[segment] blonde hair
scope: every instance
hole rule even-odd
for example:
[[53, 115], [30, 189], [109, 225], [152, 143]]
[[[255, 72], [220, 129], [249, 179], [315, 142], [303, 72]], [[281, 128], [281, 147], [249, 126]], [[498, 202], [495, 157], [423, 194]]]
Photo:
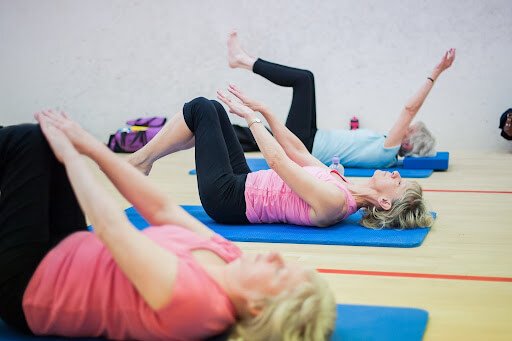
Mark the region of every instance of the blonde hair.
[[433, 223], [433, 219], [431, 214], [427, 208], [422, 196], [422, 187], [415, 181], [411, 181], [409, 187], [401, 198], [395, 200], [389, 210], [384, 210], [375, 206], [364, 210], [363, 217], [361, 221], [362, 225], [367, 227], [376, 229], [387, 228], [402, 228], [402, 229], [418, 227], [430, 227]]
[[334, 298], [325, 281], [313, 270], [309, 270], [309, 279], [291, 290], [287, 290], [275, 296], [267, 298], [262, 302], [264, 309], [259, 315], [240, 321], [234, 328], [234, 333], [229, 340], [273, 341], [282, 340], [290, 341], [309, 340], [327, 340], [333, 330], [336, 317], [336, 306]]

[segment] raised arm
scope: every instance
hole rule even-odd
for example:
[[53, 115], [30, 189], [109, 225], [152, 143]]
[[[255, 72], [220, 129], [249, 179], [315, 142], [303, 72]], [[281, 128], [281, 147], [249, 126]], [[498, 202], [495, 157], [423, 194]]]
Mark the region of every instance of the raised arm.
[[312, 209], [312, 222], [319, 226], [328, 226], [338, 222], [343, 215], [343, 208], [345, 205], [345, 198], [344, 194], [336, 188], [324, 182], [318, 180], [308, 173], [288, 156], [282, 147], [270, 133], [266, 130], [262, 124], [258, 124], [256, 115], [253, 110], [236, 100], [232, 100], [220, 92], [218, 92], [218, 98], [228, 106], [231, 112], [245, 119], [250, 129], [253, 134], [260, 149], [269, 165], [295, 193], [310, 205]]
[[385, 141], [384, 146], [388, 148], [400, 145], [406, 133], [409, 126], [424, 102], [435, 82], [437, 80], [441, 73], [451, 66], [455, 58], [456, 49], [452, 48], [446, 52], [439, 63], [434, 69], [429, 77], [424, 82], [419, 90], [406, 104], [394, 125], [391, 129]]
[[175, 224], [189, 229], [206, 237], [210, 237], [215, 233], [186, 212], [170, 198], [164, 195], [157, 186], [125, 160], [119, 157], [111, 151], [103, 144], [83, 129], [66, 115], [48, 111], [43, 113], [51, 123], [64, 132], [79, 152], [87, 156], [97, 163], [101, 169], [124, 197], [132, 204], [151, 225]]
[[164, 249], [134, 228], [113, 199], [98, 182], [89, 170], [82, 157], [65, 134], [53, 125], [42, 114], [37, 117], [43, 132], [58, 160], [64, 164], [69, 179], [81, 207], [94, 226], [96, 234], [111, 253], [115, 261], [149, 306], [158, 310], [170, 301], [177, 271], [177, 257]]
[[254, 111], [260, 112], [268, 123], [272, 132], [274, 137], [284, 150], [291, 160], [295, 162], [300, 166], [308, 166], [327, 167], [310, 153], [299, 138], [288, 129], [266, 106], [261, 103], [251, 99], [244, 94], [235, 85], [229, 84], [228, 91], [230, 92], [242, 101], [242, 103]]

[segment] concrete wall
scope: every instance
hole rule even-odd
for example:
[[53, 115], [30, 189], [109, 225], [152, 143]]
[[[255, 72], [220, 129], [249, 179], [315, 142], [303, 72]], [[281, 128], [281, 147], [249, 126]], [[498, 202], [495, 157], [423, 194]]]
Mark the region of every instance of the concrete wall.
[[0, 0], [0, 125], [32, 120], [32, 112], [42, 108], [60, 107], [70, 112], [75, 119], [104, 141], [129, 118], [157, 114], [169, 115], [179, 110], [184, 102], [196, 96], [215, 97], [215, 91], [233, 81], [248, 94], [268, 104], [284, 121], [291, 98], [291, 90], [278, 87], [249, 72], [229, 69], [226, 60], [226, 38], [230, 28], [237, 28], [246, 49], [253, 54], [272, 61], [312, 70], [315, 74], [319, 128], [347, 128], [350, 116], [357, 115], [363, 127], [387, 132], [407, 99], [416, 92], [446, 49], [457, 47], [457, 58], [452, 68], [441, 76], [418, 115], [437, 134], [439, 150], [465, 149], [512, 150], [511, 143], [502, 139], [497, 128], [500, 114], [512, 105], [512, 4], [511, 0], [399, 1], [270, 1], [170, 1], [128, 0], [124, 1]]

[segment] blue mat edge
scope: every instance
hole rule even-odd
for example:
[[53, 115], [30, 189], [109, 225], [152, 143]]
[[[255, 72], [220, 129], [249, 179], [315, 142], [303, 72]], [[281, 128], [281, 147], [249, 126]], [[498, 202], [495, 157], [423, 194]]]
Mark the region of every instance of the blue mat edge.
[[[273, 243], [281, 244], [282, 243], [309, 245], [331, 245], [354, 246], [379, 247], [409, 248], [413, 248], [422, 245], [431, 229], [427, 227], [419, 227], [411, 230], [423, 232], [416, 242], [407, 244], [401, 243], [403, 244], [389, 242], [385, 243], [376, 243], [370, 244], [366, 242], [359, 243], [351, 241], [350, 243], [344, 243], [324, 241], [321, 243], [315, 240], [304, 240], [290, 239], [270, 240], [266, 238], [256, 238], [244, 239], [237, 236], [229, 236], [221, 235], [227, 239], [236, 242], [250, 242]], [[133, 206], [125, 209], [125, 214], [130, 218], [131, 215], [136, 215], [142, 220], [143, 224], [141, 225], [133, 224], [139, 228], [145, 228], [149, 225], [136, 209]], [[189, 213], [195, 209], [202, 208], [200, 205], [182, 205], [181, 207], [185, 209]], [[437, 212], [431, 212], [431, 213], [435, 220], [437, 217]], [[406, 232], [396, 229], [393, 231], [402, 232]], [[221, 234], [213, 228], [214, 232]], [[221, 224], [213, 223], [217, 225], [223, 225]], [[379, 230], [370, 230], [373, 232]], [[285, 224], [276, 224], [279, 225], [287, 225]], [[363, 229], [367, 228], [361, 227]]]
[[[392, 172], [396, 170], [400, 172], [401, 176], [405, 178], [423, 178], [430, 177], [433, 173], [435, 169], [409, 168], [405, 168], [398, 166], [397, 167], [383, 168], [353, 168], [349, 167], [345, 168], [345, 176], [350, 177], [371, 177], [376, 169]], [[254, 171], [269, 169], [268, 164], [267, 166], [264, 158], [247, 158], [247, 162], [250, 168]], [[196, 170], [193, 169], [188, 172], [189, 175], [196, 175]], [[444, 168], [439, 170], [445, 170]]]
[[[367, 340], [364, 336], [368, 337], [368, 333], [377, 333], [375, 324], [363, 331], [359, 330], [359, 335], [356, 327], [355, 335], [342, 335], [345, 333], [354, 333], [353, 325], [357, 325], [358, 320], [352, 319], [351, 324], [345, 325], [343, 323], [345, 314], [339, 314], [343, 310], [372, 310], [373, 314], [377, 316], [382, 315], [382, 313], [392, 311], [396, 315], [390, 317], [398, 317], [403, 320], [401, 313], [406, 313], [410, 317], [414, 315], [414, 335], [409, 335], [409, 338], [404, 339], [403, 333], [411, 334], [411, 330], [401, 330], [402, 334], [400, 340], [411, 341], [422, 340], [427, 328], [429, 319], [429, 312], [425, 309], [413, 307], [368, 305], [352, 304], [336, 304], [337, 317], [335, 323], [335, 329], [330, 341], [345, 340]], [[101, 338], [68, 338], [47, 336], [49, 337], [30, 336], [19, 333], [10, 328], [0, 318], [0, 340], [35, 340], [50, 341], [67, 340], [94, 341], [105, 340]], [[383, 334], [378, 335], [379, 339], [391, 340], [398, 336], [397, 334], [389, 335], [393, 331], [399, 331], [394, 324], [390, 325], [389, 323], [385, 325], [389, 333], [385, 339]], [[217, 336], [209, 340], [225, 340], [227, 336]], [[364, 312], [360, 312], [357, 317], [367, 317]], [[400, 325], [404, 325], [404, 321], [399, 321]], [[1, 335], [6, 332], [7, 330], [7, 335]], [[365, 332], [367, 335], [360, 335]], [[406, 326], [411, 327], [411, 323]], [[381, 328], [378, 332], [382, 332]], [[375, 338], [370, 339], [375, 340]]]

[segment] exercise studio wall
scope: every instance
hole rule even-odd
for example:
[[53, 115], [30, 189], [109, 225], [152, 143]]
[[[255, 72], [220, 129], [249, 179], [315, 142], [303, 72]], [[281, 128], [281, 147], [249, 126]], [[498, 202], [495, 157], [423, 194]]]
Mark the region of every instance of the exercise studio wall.
[[291, 90], [277, 87], [258, 76], [239, 70], [228, 69], [226, 58], [226, 38], [230, 29], [237, 28], [242, 42], [249, 53], [267, 60], [312, 70], [315, 76], [319, 128], [348, 128], [350, 117], [358, 115], [361, 127], [388, 131], [406, 101], [417, 91], [445, 50], [451, 47], [457, 48], [457, 57], [453, 66], [439, 78], [417, 117], [427, 123], [437, 137], [440, 150], [474, 149], [485, 150], [511, 150], [511, 144], [499, 136], [498, 123], [500, 114], [512, 105], [510, 72], [512, 68], [512, 3], [508, 0], [424, 1], [407, 4], [402, 1], [277, 1], [126, 1], [0, 0], [0, 36], [2, 43], [0, 58], [0, 126], [32, 120], [32, 113], [39, 109], [59, 107], [66, 110], [87, 129], [103, 140], [131, 117], [160, 114], [170, 115], [181, 109], [184, 102], [197, 96], [214, 97], [216, 91], [233, 81], [250, 96], [265, 102], [284, 120], [291, 98]]

